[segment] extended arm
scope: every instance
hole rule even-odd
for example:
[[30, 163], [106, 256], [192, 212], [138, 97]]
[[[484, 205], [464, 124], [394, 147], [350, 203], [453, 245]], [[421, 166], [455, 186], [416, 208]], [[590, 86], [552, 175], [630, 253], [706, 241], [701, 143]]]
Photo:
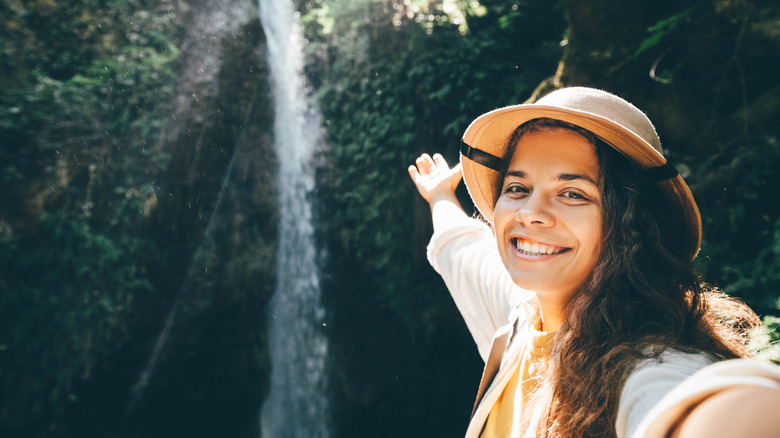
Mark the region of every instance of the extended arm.
[[616, 430], [619, 436], [632, 436], [646, 438], [776, 437], [780, 435], [780, 367], [756, 359], [733, 359], [706, 364], [713, 359], [705, 355], [668, 351], [658, 359], [641, 364], [626, 381], [621, 399]]
[[492, 338], [496, 330], [507, 323], [511, 311], [523, 300], [528, 298], [528, 293], [519, 290], [512, 280], [501, 261], [496, 248], [495, 239], [491, 229], [483, 222], [472, 218], [463, 210], [455, 195], [455, 190], [462, 177], [460, 165], [449, 167], [443, 157], [437, 154], [432, 157], [424, 153], [416, 160], [415, 165], [409, 167], [409, 175], [423, 198], [430, 204], [435, 232], [428, 246], [428, 258], [432, 266], [442, 277], [454, 301], [465, 321], [484, 359], [488, 354]]
[[682, 417], [680, 421], [671, 434], [671, 438], [707, 438], [730, 437], [770, 438], [780, 436], [780, 388], [772, 388], [764, 386], [749, 386], [745, 385], [727, 389], [711, 396], [696, 406]]

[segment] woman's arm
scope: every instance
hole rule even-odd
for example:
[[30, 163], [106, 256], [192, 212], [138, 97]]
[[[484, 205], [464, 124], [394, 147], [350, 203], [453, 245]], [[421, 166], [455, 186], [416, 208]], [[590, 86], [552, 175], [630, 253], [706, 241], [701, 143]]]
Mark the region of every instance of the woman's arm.
[[[701, 363], [712, 359], [703, 354], [694, 354], [675, 351], [668, 351], [658, 358], [646, 361], [639, 365], [627, 380], [622, 393], [616, 429], [618, 436], [627, 436], [647, 438], [748, 437], [780, 437], [780, 366], [753, 359], [732, 359], [709, 364]], [[637, 425], [637, 418], [642, 418]]]
[[671, 434], [671, 438], [705, 438], [728, 437], [771, 438], [780, 436], [780, 388], [773, 388], [762, 386], [749, 386], [745, 385], [724, 390], [709, 397], [685, 414]]
[[493, 233], [485, 223], [469, 217], [462, 208], [455, 195], [455, 190], [461, 179], [460, 165], [449, 167], [443, 157], [437, 154], [431, 157], [425, 153], [417, 159], [415, 165], [409, 167], [409, 174], [422, 197], [430, 204], [435, 232], [428, 246], [428, 258], [433, 268], [440, 274], [471, 333], [483, 358], [487, 356], [495, 330], [507, 323], [511, 312], [529, 294], [521, 291], [513, 283], [498, 254]]

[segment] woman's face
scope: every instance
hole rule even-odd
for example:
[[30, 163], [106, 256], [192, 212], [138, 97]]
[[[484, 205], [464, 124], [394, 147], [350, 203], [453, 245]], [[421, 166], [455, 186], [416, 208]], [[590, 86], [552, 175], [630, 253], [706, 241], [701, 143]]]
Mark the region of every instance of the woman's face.
[[568, 129], [554, 129], [531, 132], [520, 138], [510, 162], [494, 212], [494, 222], [501, 258], [516, 284], [522, 288], [536, 292], [540, 299], [552, 299], [563, 304], [580, 288], [596, 264], [600, 252], [602, 229], [601, 194], [599, 183], [599, 165], [594, 146], [582, 135]]

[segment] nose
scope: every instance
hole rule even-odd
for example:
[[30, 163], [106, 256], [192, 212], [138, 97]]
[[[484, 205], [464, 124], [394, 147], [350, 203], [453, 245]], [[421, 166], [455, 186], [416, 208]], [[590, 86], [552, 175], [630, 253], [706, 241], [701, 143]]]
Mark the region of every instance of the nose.
[[555, 217], [547, 200], [540, 193], [531, 193], [525, 198], [520, 206], [515, 212], [514, 216], [516, 220], [530, 227], [549, 227], [555, 225]]

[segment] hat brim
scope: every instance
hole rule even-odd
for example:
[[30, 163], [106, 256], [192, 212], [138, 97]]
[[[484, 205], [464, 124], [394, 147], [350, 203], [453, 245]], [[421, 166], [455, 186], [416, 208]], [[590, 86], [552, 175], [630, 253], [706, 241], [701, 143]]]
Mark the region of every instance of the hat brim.
[[[523, 104], [498, 109], [485, 114], [473, 121], [464, 134], [463, 143], [500, 158], [504, 157], [512, 134], [519, 125], [537, 118], [549, 118], [570, 123], [593, 133], [619, 152], [637, 164], [644, 170], [665, 165], [667, 161], [659, 151], [660, 145], [652, 145], [626, 127], [608, 118], [585, 111], [561, 107], [535, 104]], [[672, 204], [679, 206], [681, 224], [684, 228], [689, 239], [685, 246], [687, 255], [693, 260], [699, 251], [701, 240], [701, 221], [699, 211], [689, 187], [679, 174], [656, 183]], [[486, 220], [493, 223], [494, 206], [500, 189], [501, 173], [461, 155], [462, 168], [465, 182], [474, 203]]]

